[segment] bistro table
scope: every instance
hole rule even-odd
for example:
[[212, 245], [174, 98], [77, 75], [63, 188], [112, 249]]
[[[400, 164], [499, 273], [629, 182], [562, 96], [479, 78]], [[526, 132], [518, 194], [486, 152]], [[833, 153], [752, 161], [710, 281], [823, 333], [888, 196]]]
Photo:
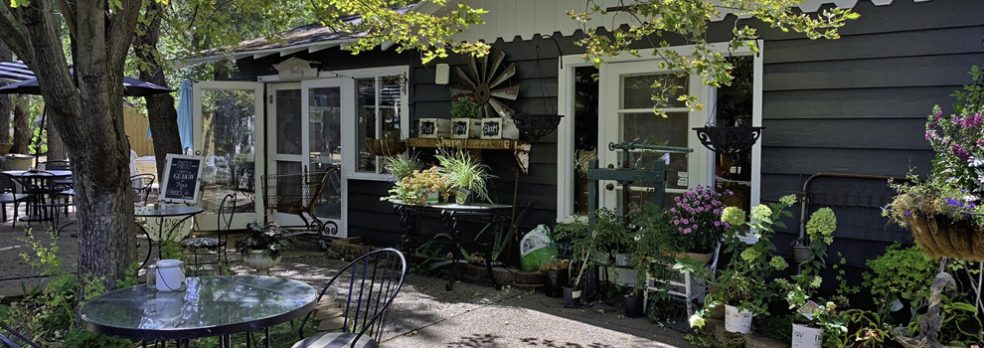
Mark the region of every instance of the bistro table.
[[[172, 217], [184, 217], [175, 224], [168, 232], [169, 237], [173, 233], [175, 228], [179, 226], [185, 221], [204, 211], [202, 208], [171, 203], [163, 207], [154, 206], [153, 209], [142, 210], [138, 209], [135, 210], [135, 217], [154, 218], [158, 218], [158, 244], [159, 258], [163, 254], [159, 244], [163, 240], [164, 232], [164, 224], [165, 218]], [[152, 253], [152, 248], [148, 248], [148, 253], [141, 267], [144, 268], [149, 261]], [[143, 226], [138, 224], [148, 239], [149, 243], [153, 241], [151, 235]]]
[[220, 336], [223, 346], [228, 346], [230, 334], [266, 330], [275, 325], [301, 318], [313, 309], [318, 295], [316, 289], [303, 282], [275, 277], [263, 276], [208, 276], [187, 278], [187, 290], [174, 292], [160, 292], [146, 284], [109, 292], [87, 302], [80, 310], [83, 328], [91, 332], [144, 341], [176, 340], [179, 347], [188, 347], [190, 339], [196, 338]]
[[27, 187], [22, 188], [23, 192], [29, 194], [29, 198], [26, 210], [26, 215], [20, 218], [24, 221], [45, 221], [53, 219], [44, 206], [44, 194], [55, 194], [55, 189], [52, 187], [58, 179], [68, 178], [72, 176], [72, 170], [11, 170], [9, 171], [3, 171], [2, 174], [16, 178], [18, 183], [26, 182], [30, 182], [33, 187], [38, 182], [38, 187], [31, 188]]
[[464, 241], [458, 225], [463, 220], [475, 221], [489, 223], [496, 234], [502, 233], [502, 228], [510, 218], [507, 214], [512, 207], [511, 205], [488, 203], [475, 203], [462, 205], [454, 203], [442, 203], [423, 205], [406, 203], [398, 200], [390, 200], [400, 217], [400, 225], [408, 231], [401, 240], [404, 250], [411, 255], [421, 246], [419, 233], [421, 216], [437, 216], [442, 220], [445, 233], [433, 236], [429, 241], [438, 242], [452, 246], [450, 251], [452, 258], [448, 274], [448, 282], [445, 290], [452, 290], [457, 273], [457, 264], [463, 261], [460, 250], [466, 244], [486, 246], [484, 252], [485, 264], [488, 276], [495, 288], [500, 288], [494, 277], [492, 267], [492, 253], [493, 243], [469, 242]]

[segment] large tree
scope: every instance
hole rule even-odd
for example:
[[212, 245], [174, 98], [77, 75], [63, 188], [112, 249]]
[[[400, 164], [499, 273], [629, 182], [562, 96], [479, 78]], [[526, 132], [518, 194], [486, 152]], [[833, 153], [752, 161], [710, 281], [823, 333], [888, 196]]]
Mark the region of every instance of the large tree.
[[[36, 73], [51, 124], [62, 136], [73, 160], [74, 179], [79, 227], [79, 273], [102, 278], [109, 288], [135, 259], [135, 241], [132, 198], [129, 187], [128, 144], [122, 124], [123, 75], [124, 63], [132, 39], [142, 3], [138, 0], [101, 1], [96, 0], [57, 1], [53, 0], [6, 0], [0, 8], [0, 38]], [[71, 51], [70, 62], [63, 47], [62, 21], [67, 29]], [[68, 68], [74, 66], [74, 75]]]

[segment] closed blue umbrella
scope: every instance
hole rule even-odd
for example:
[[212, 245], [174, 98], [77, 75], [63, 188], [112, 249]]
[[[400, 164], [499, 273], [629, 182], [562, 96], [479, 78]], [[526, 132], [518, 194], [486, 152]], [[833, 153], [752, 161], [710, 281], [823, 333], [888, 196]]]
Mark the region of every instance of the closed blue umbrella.
[[179, 96], [177, 110], [177, 120], [179, 135], [181, 139], [181, 144], [183, 149], [194, 148], [192, 128], [193, 130], [193, 108], [192, 83], [188, 80], [183, 80], [179, 89]]

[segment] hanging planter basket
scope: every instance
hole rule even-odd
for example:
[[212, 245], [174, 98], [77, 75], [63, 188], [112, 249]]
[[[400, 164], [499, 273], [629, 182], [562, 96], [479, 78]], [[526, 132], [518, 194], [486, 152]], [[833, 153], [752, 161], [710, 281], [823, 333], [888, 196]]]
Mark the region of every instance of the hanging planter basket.
[[562, 116], [554, 114], [521, 114], [513, 115], [513, 121], [519, 129], [521, 133], [530, 139], [535, 141], [554, 132], [557, 128]]
[[969, 221], [954, 221], [945, 216], [940, 215], [934, 216], [925, 216], [914, 214], [909, 218], [910, 230], [916, 242], [924, 252], [933, 257], [947, 257], [956, 259], [976, 261], [984, 261], [984, 230], [974, 225]]
[[698, 138], [703, 145], [709, 149], [719, 154], [734, 155], [749, 150], [757, 141], [761, 136], [764, 127], [728, 127], [709, 125], [704, 127], [693, 128], [697, 133]]
[[390, 139], [367, 139], [367, 152], [375, 156], [390, 156], [399, 154], [405, 152], [407, 148], [407, 143], [404, 141], [394, 139]]

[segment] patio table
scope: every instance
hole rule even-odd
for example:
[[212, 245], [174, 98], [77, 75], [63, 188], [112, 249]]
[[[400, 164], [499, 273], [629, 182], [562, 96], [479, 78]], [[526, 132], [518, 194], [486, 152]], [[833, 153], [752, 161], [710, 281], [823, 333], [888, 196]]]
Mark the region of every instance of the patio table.
[[272, 326], [303, 317], [314, 308], [317, 295], [316, 289], [303, 282], [275, 277], [263, 276], [208, 276], [187, 278], [187, 290], [174, 292], [160, 292], [148, 285], [139, 285], [106, 293], [87, 302], [80, 310], [83, 328], [91, 332], [144, 341], [176, 340], [179, 347], [188, 347], [190, 339], [219, 336], [224, 347], [228, 345], [230, 334], [267, 330]]
[[485, 246], [484, 255], [486, 269], [490, 280], [495, 288], [500, 288], [494, 277], [492, 267], [492, 243], [467, 242], [462, 239], [462, 234], [458, 226], [462, 220], [466, 220], [490, 223], [495, 233], [501, 233], [504, 222], [509, 219], [508, 213], [512, 207], [511, 205], [488, 203], [475, 203], [462, 205], [454, 203], [444, 203], [424, 205], [411, 204], [396, 200], [390, 200], [400, 217], [400, 225], [406, 229], [407, 233], [403, 235], [401, 242], [405, 251], [411, 256], [423, 244], [418, 243], [419, 235], [419, 217], [428, 215], [439, 217], [443, 222], [445, 235], [451, 238], [444, 237], [440, 234], [433, 236], [428, 242], [438, 242], [450, 245], [452, 258], [448, 274], [447, 290], [452, 290], [457, 273], [457, 264], [463, 261], [460, 251], [465, 244]]
[[[173, 226], [167, 235], [173, 234], [173, 230], [182, 224], [186, 220], [191, 218], [205, 211], [201, 208], [176, 204], [169, 204], [161, 208], [156, 207], [153, 209], [144, 211], [136, 210], [134, 215], [135, 217], [158, 218], [158, 245], [163, 238], [164, 222], [167, 217], [184, 217]], [[143, 226], [138, 224], [142, 231], [148, 239], [149, 244], [153, 241], [149, 232]], [[142, 268], [146, 267], [152, 253], [152, 248], [148, 248], [148, 253], [141, 267]], [[159, 258], [162, 252], [159, 244]]]
[[29, 222], [36, 221], [45, 221], [52, 220], [53, 215], [49, 215], [47, 210], [44, 207], [44, 195], [48, 194], [53, 196], [56, 193], [53, 188], [49, 189], [49, 186], [54, 186], [57, 180], [72, 177], [72, 170], [44, 170], [40, 171], [24, 170], [11, 170], [9, 171], [3, 171], [2, 174], [33, 182], [38, 181], [50, 181], [43, 184], [44, 188], [38, 189], [32, 189], [24, 188], [22, 191], [30, 195], [26, 209], [26, 215], [21, 217], [20, 220]]

